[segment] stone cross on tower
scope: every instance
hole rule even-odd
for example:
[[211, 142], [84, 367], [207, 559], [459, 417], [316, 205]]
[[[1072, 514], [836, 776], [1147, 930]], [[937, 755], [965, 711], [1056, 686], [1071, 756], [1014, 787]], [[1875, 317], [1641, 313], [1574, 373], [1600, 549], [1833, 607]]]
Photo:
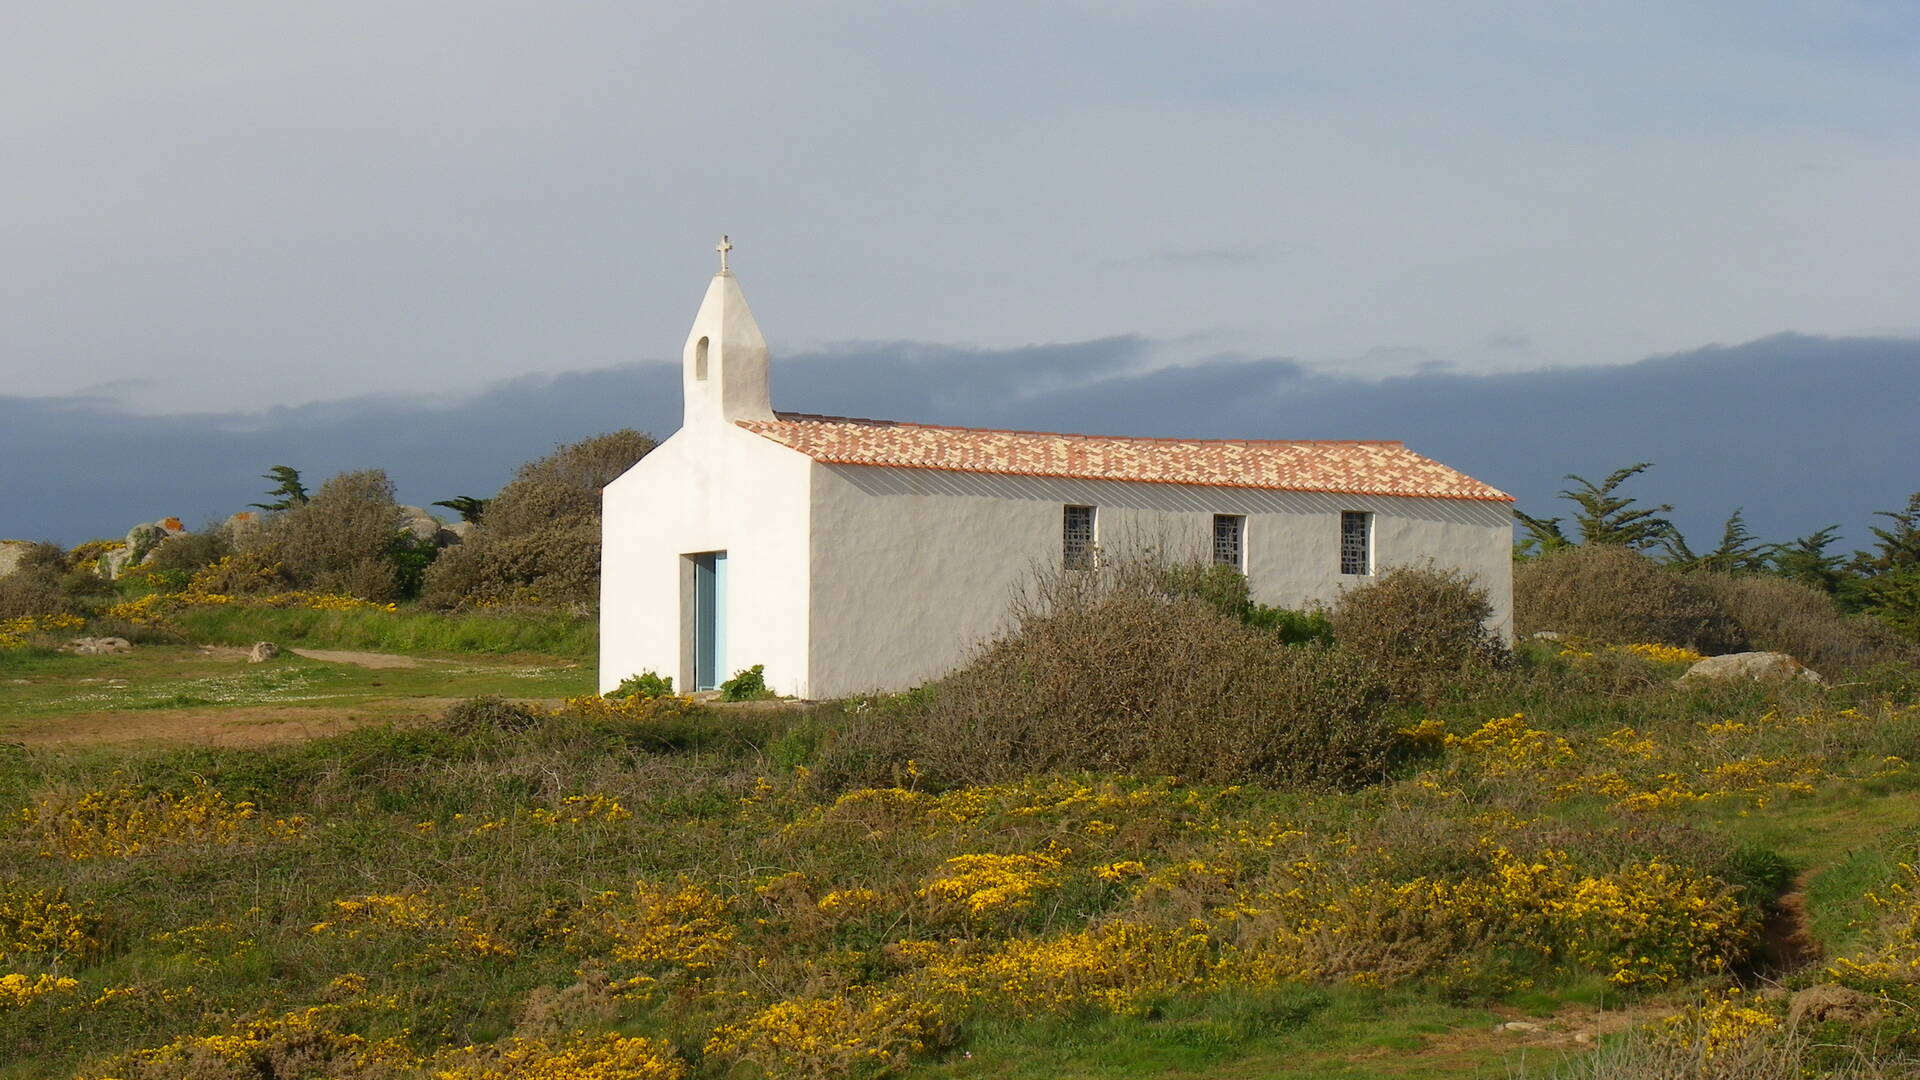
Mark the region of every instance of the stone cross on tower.
[[714, 247], [720, 256], [720, 273], [725, 274], [729, 273], [728, 254], [733, 246], [727, 236], [723, 235], [721, 242]]

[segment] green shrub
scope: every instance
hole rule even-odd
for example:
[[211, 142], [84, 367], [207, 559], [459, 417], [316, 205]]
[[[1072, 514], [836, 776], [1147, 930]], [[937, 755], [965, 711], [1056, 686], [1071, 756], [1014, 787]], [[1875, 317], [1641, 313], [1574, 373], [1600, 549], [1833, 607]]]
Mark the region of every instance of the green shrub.
[[36, 543], [23, 552], [13, 571], [0, 579], [0, 619], [67, 612], [72, 608], [62, 582], [67, 572], [65, 553], [59, 546], [49, 543]]
[[210, 528], [201, 531], [180, 534], [163, 541], [146, 564], [149, 569], [160, 571], [179, 571], [189, 575], [215, 563], [233, 553], [233, 544], [224, 531], [218, 528]]
[[1245, 622], [1253, 609], [1248, 579], [1234, 567], [1220, 563], [1187, 562], [1164, 567], [1159, 573], [1161, 586], [1169, 595], [1193, 597], [1206, 603], [1226, 617]]
[[1297, 644], [1312, 643], [1331, 644], [1334, 640], [1332, 624], [1326, 612], [1318, 609], [1302, 611], [1257, 604], [1252, 605], [1244, 619], [1247, 625], [1274, 633], [1283, 644]]
[[1554, 631], [1587, 642], [1607, 644], [1656, 643], [1687, 647], [1709, 655], [1741, 650], [1747, 642], [1738, 625], [1708, 593], [1685, 576], [1662, 568], [1646, 557], [1618, 545], [1582, 545], [1517, 563], [1514, 569], [1515, 618], [1518, 632], [1524, 636], [1540, 631]]
[[1160, 587], [1173, 596], [1189, 596], [1207, 603], [1225, 616], [1253, 627], [1272, 631], [1285, 645], [1316, 641], [1331, 644], [1333, 637], [1330, 623], [1323, 611], [1298, 611], [1264, 605], [1252, 600], [1248, 581], [1244, 574], [1226, 564], [1194, 562], [1172, 565], [1159, 572]]
[[1735, 621], [1751, 648], [1788, 653], [1823, 674], [1857, 671], [1884, 663], [1914, 663], [1920, 652], [1884, 623], [1870, 617], [1844, 614], [1828, 594], [1803, 584], [1769, 575], [1703, 573], [1688, 576], [1687, 580], [1712, 598]]
[[749, 668], [735, 673], [733, 677], [722, 682], [719, 688], [724, 701], [741, 701], [763, 699], [773, 696], [764, 679], [764, 665], [754, 665]]
[[630, 698], [652, 699], [671, 696], [674, 692], [673, 681], [670, 677], [663, 677], [650, 669], [626, 678], [613, 690], [608, 692], [605, 697], [616, 700]]
[[431, 607], [448, 610], [475, 603], [592, 606], [597, 602], [599, 584], [600, 526], [597, 519], [590, 521], [574, 521], [537, 533], [503, 538], [484, 536], [478, 528], [468, 541], [445, 550], [425, 575], [422, 602]]
[[521, 467], [514, 478], [488, 505], [485, 513], [465, 542], [445, 551], [423, 576], [422, 602], [437, 608], [452, 609], [476, 602], [549, 604], [592, 608], [598, 601], [600, 553], [600, 501], [602, 489], [656, 445], [648, 435], [629, 429], [585, 439]]
[[560, 522], [600, 519], [600, 492], [656, 446], [652, 437], [633, 429], [621, 429], [557, 448], [552, 454], [519, 467], [514, 478], [490, 503], [475, 534], [496, 537], [520, 536], [544, 532]]
[[1383, 686], [1353, 654], [1320, 645], [1279, 648], [1270, 633], [1246, 626], [1197, 596], [1168, 594], [1160, 566], [1112, 565], [1093, 572], [1055, 572], [1015, 607], [1013, 631], [981, 648], [968, 666], [916, 693], [850, 704], [844, 733], [826, 752], [828, 769], [879, 780], [913, 759], [932, 783], [997, 782], [1046, 770], [1096, 770], [1217, 780], [1259, 779], [1294, 785], [1349, 787], [1380, 778], [1396, 749], [1396, 733], [1382, 717]]
[[299, 588], [348, 594], [376, 602], [390, 602], [404, 597], [406, 583], [401, 564], [415, 546], [394, 496], [392, 484], [383, 470], [373, 469], [340, 474], [326, 481], [310, 499], [272, 516], [247, 539], [244, 551], [263, 565], [277, 564], [290, 582]]
[[1353, 655], [1379, 676], [1395, 699], [1407, 703], [1426, 703], [1472, 691], [1476, 683], [1508, 660], [1505, 644], [1486, 624], [1493, 613], [1487, 594], [1460, 572], [1424, 566], [1393, 568], [1368, 585], [1343, 592], [1328, 617], [1338, 649]]

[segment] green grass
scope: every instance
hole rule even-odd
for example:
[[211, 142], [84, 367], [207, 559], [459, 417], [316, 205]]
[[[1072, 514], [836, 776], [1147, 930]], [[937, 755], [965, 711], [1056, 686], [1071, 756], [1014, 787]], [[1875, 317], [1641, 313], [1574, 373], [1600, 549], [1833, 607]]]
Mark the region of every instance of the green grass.
[[593, 671], [587, 665], [538, 657], [486, 657], [457, 659], [418, 659], [415, 667], [375, 668], [309, 659], [290, 653], [259, 665], [231, 655], [210, 655], [188, 646], [137, 646], [131, 654], [89, 657], [58, 653], [12, 655], [0, 672], [0, 735], [18, 735], [46, 729], [60, 718], [106, 713], [188, 710], [216, 716], [265, 707], [296, 707], [309, 710], [359, 708], [375, 702], [398, 703], [402, 711], [419, 711], [405, 702], [487, 695], [521, 698], [557, 698], [593, 692]]
[[190, 608], [173, 619], [194, 642], [244, 646], [263, 639], [286, 645], [433, 655], [470, 654], [494, 655], [528, 653], [588, 662], [598, 654], [598, 622], [591, 616], [578, 617], [554, 612], [473, 613], [456, 615], [405, 609], [391, 613], [377, 610], [327, 611], [236, 606]]
[[1069, 1019], [983, 1024], [966, 1043], [920, 1071], [932, 1077], [1034, 1079], [1202, 1075], [1212, 1078], [1362, 1078], [1511, 1077], [1516, 1068], [1559, 1061], [1566, 1054], [1549, 1049], [1522, 1050], [1515, 1036], [1492, 1031], [1505, 1017], [1480, 1007], [1453, 1005], [1405, 992], [1384, 993], [1343, 988], [1288, 987], [1262, 993], [1226, 992], [1203, 998], [1173, 1000], [1143, 1016], [1086, 1015]]

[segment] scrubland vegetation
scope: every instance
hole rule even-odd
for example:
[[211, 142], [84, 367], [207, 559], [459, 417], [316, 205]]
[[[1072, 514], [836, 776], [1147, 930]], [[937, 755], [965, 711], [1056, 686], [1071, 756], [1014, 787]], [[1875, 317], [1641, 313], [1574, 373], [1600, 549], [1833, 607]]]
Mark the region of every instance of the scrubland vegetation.
[[[1391, 571], [1323, 613], [1263, 609], [1231, 571], [1130, 559], [1042, 579], [1017, 603], [1015, 629], [945, 679], [904, 694], [810, 704], [769, 702], [751, 667], [730, 683], [743, 705], [695, 703], [641, 672], [613, 696], [558, 699], [554, 677], [322, 737], [231, 749], [178, 743], [0, 746], [0, 1077], [146, 1080], [606, 1080], [691, 1077], [1248, 1075], [1677, 1078], [1892, 1077], [1920, 1070], [1920, 669], [1901, 619], [1741, 546], [1696, 556], [1616, 494], [1613, 479], [1584, 489], [1579, 536], [1530, 518], [1534, 551], [1516, 565], [1518, 648], [1486, 632], [1487, 600], [1470, 581], [1420, 566]], [[146, 662], [55, 654], [73, 633], [117, 633], [164, 648], [270, 640], [435, 656], [590, 658], [594, 644], [572, 571], [525, 559], [575, 551], [580, 495], [639, 444], [529, 465], [524, 508], [462, 504], [483, 525], [416, 575], [432, 607], [408, 601], [404, 555], [285, 540], [309, 499], [294, 479], [261, 529], [280, 553], [333, 551], [293, 572], [203, 537], [111, 583], [84, 572], [99, 552], [44, 550], [5, 586], [0, 696], [51, 716], [80, 665]], [[1700, 654], [1752, 647], [1790, 652], [1828, 680], [1676, 682]], [[1891, 567], [1911, 538], [1909, 522], [1881, 537]], [[381, 485], [361, 476], [352, 505], [380, 502]]]
[[[1216, 578], [1135, 565], [1045, 582], [1026, 602], [1018, 629], [950, 678], [909, 694], [808, 708], [707, 708], [667, 693], [575, 698], [558, 707], [476, 698], [433, 718], [261, 749], [19, 750], [1, 757], [0, 1045], [20, 1047], [5, 1075], [145, 1078], [819, 1076], [882, 1074], [1117, 1075], [1241, 1064], [1267, 1075], [1404, 1075], [1432, 1044], [1453, 1045], [1443, 1067], [1607, 1077], [1801, 1075], [1751, 1071], [1773, 1061], [1854, 1076], [1896, 1075], [1920, 1057], [1920, 905], [1912, 869], [1920, 819], [1910, 758], [1920, 727], [1914, 668], [1898, 661], [1834, 671], [1832, 689], [1805, 682], [1673, 685], [1696, 654], [1672, 642], [1538, 642], [1511, 654], [1480, 629], [1484, 598], [1443, 572], [1397, 570], [1328, 613], [1333, 635], [1288, 644]], [[1861, 1015], [1790, 1020], [1787, 988], [1848, 987], [1872, 1004]], [[1521, 1016], [1561, 1033], [1516, 1059], [1526, 1036], [1491, 1029]], [[1591, 1051], [1560, 1025], [1585, 1023], [1612, 1034]], [[1403, 646], [1366, 629], [1400, 617], [1413, 629]], [[422, 618], [368, 609], [359, 619]]]

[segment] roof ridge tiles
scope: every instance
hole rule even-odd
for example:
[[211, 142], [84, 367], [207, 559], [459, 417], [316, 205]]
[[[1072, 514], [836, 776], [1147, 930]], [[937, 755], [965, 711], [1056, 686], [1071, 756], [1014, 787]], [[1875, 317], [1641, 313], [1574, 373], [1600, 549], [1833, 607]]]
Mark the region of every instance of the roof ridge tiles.
[[[846, 423], [866, 426], [964, 432], [999, 435], [1021, 435], [1109, 441], [1266, 446], [1316, 445], [1404, 447], [1404, 441], [1398, 440], [1339, 439], [1270, 439], [1143, 436], [979, 427], [959, 425], [945, 425], [885, 419], [776, 411], [775, 422], [826, 423]], [[744, 427], [767, 423], [763, 421], [740, 421]]]

